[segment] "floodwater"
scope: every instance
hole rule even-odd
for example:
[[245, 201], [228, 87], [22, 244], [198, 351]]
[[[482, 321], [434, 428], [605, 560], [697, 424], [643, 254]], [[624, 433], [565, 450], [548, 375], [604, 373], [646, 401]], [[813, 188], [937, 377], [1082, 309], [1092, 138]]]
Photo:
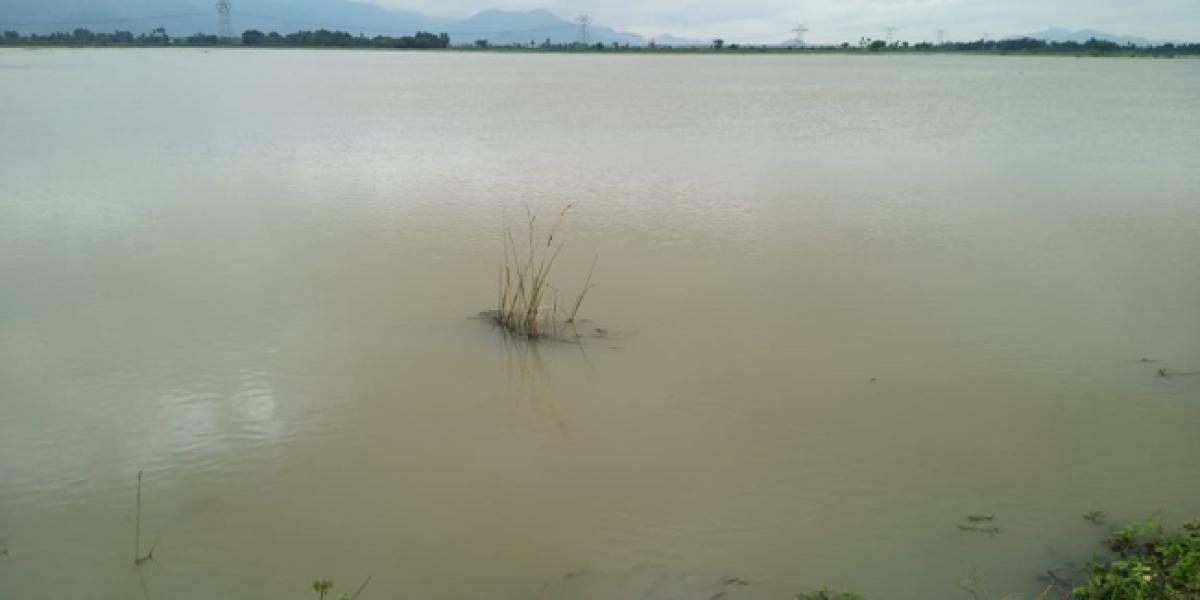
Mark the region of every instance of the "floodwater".
[[[323, 576], [347, 593], [372, 576], [363, 598], [710, 598], [722, 587], [741, 597], [784, 598], [828, 584], [879, 599], [955, 598], [972, 572], [990, 597], [1041, 592], [1036, 574], [1090, 557], [1108, 526], [1159, 511], [1169, 524], [1200, 515], [1200, 376], [1200, 311], [1200, 61], [991, 57], [564, 56], [436, 53], [103, 50], [0, 51], [0, 545], [0, 598], [178, 599], [315, 597], [308, 583]], [[571, 296], [599, 255], [580, 343], [516, 344], [473, 316], [494, 306], [502, 227], [520, 226], [527, 206], [549, 215], [570, 204], [554, 283]], [[133, 567], [137, 472], [144, 471], [140, 552], [154, 547], [154, 561]], [[998, 535], [959, 530], [972, 513], [994, 514]], [[1090, 509], [1108, 512], [1103, 528], [1081, 519]]]

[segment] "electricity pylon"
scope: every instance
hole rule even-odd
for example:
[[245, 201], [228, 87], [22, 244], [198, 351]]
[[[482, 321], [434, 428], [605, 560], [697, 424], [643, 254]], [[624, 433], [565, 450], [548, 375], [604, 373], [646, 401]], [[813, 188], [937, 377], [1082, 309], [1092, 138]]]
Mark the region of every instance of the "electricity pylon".
[[798, 47], [805, 47], [805, 42], [804, 37], [805, 33], [809, 32], [809, 28], [804, 23], [800, 23], [791, 31], [795, 34], [794, 45]]
[[231, 12], [232, 12], [230, 0], [218, 0], [217, 4], [218, 20], [218, 37], [225, 40], [231, 40], [234, 38]]
[[580, 27], [580, 37], [581, 43], [585, 46], [589, 45], [589, 27], [593, 21], [591, 17], [585, 14], [576, 18], [576, 22]]

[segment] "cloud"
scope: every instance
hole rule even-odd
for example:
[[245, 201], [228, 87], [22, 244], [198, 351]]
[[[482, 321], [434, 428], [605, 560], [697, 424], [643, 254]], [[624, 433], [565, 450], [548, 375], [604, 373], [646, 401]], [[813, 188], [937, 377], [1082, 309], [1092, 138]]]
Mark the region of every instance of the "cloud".
[[811, 29], [808, 39], [817, 43], [856, 40], [861, 36], [880, 37], [885, 28], [896, 27], [898, 39], [933, 39], [935, 30], [946, 29], [948, 39], [976, 39], [986, 33], [998, 38], [1057, 26], [1074, 29], [1095, 28], [1117, 33], [1167, 39], [1196, 39], [1195, 23], [1200, 23], [1200, 0], [915, 0], [367, 0], [376, 4], [446, 17], [463, 17], [488, 8], [511, 10], [548, 9], [567, 19], [586, 12], [601, 24], [646, 35], [669, 33], [703, 38], [720, 36], [732, 41], [763, 42], [785, 39], [797, 22], [804, 21]]

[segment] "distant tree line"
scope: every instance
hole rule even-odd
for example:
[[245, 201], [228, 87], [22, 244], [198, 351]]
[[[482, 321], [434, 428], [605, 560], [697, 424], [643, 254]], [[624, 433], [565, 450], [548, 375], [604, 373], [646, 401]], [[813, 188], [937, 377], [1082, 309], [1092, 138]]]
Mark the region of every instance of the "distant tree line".
[[1133, 44], [1122, 45], [1111, 41], [1092, 38], [1084, 42], [1068, 41], [1063, 42], [1043, 40], [1027, 37], [996, 40], [981, 40], [962, 42], [948, 42], [943, 44], [898, 42], [887, 43], [881, 40], [864, 40], [859, 43], [873, 51], [900, 50], [934, 52], [977, 52], [1022, 53], [1107, 54], [1132, 53], [1165, 54], [1200, 54], [1200, 44], [1181, 44], [1167, 43], [1149, 46], [1137, 46]]
[[82, 28], [69, 32], [61, 32], [42, 35], [35, 34], [23, 35], [15, 31], [5, 31], [0, 37], [0, 45], [112, 46], [212, 46], [231, 45], [297, 47], [340, 47], [427, 49], [449, 48], [450, 39], [447, 33], [436, 34], [425, 32], [418, 32], [411, 36], [394, 37], [388, 36], [367, 37], [362, 35], [356, 36], [346, 32], [322, 29], [314, 31], [301, 31], [283, 35], [276, 32], [265, 33], [258, 30], [247, 30], [237, 39], [223, 39], [215, 35], [199, 33], [184, 37], [170, 37], [164, 28], [160, 27], [147, 34], [135, 35], [128, 31], [115, 31], [111, 33], [98, 33]]
[[303, 31], [282, 35], [276, 32], [264, 33], [258, 30], [248, 30], [241, 35], [241, 44], [247, 46], [286, 46], [309, 47], [349, 47], [372, 48], [437, 49], [450, 47], [450, 39], [447, 33], [435, 34], [421, 31], [411, 36], [394, 37], [386, 36], [365, 37], [361, 35], [354, 36], [346, 32], [321, 29], [314, 31]]
[[[1181, 44], [1167, 43], [1150, 46], [1123, 45], [1093, 38], [1085, 42], [1056, 42], [1025, 37], [999, 40], [982, 40], [936, 44], [927, 42], [885, 41], [861, 37], [857, 44], [782, 46], [728, 44], [718, 37], [707, 47], [658, 45], [653, 40], [643, 47], [617, 42], [588, 44], [545, 41], [496, 45], [483, 38], [459, 47], [465, 48], [504, 50], [534, 50], [568, 52], [607, 51], [645, 52], [726, 52], [783, 53], [860, 52], [997, 53], [1152, 56], [1200, 55], [1200, 43]], [[160, 27], [150, 32], [136, 35], [128, 31], [98, 33], [82, 28], [69, 32], [24, 35], [14, 31], [5, 31], [0, 37], [0, 45], [113, 46], [195, 46], [318, 47], [401, 49], [443, 49], [451, 47], [450, 35], [418, 32], [410, 36], [367, 36], [323, 29], [282, 34], [251, 29], [234, 39], [222, 39], [215, 35], [199, 33], [184, 37], [173, 37]]]
[[160, 27], [147, 34], [143, 33], [135, 36], [132, 32], [119, 30], [111, 33], [96, 33], [82, 27], [71, 32], [59, 32], [42, 35], [34, 34], [22, 35], [15, 31], [5, 31], [0, 38], [0, 44], [15, 45], [43, 44], [50, 45], [113, 46], [164, 46], [172, 44], [173, 40], [166, 32], [164, 28]]

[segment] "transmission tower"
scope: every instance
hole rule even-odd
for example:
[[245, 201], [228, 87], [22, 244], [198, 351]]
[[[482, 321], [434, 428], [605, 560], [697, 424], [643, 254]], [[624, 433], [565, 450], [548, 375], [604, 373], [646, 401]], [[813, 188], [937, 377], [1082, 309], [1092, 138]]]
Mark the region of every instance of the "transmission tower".
[[591, 17], [585, 14], [577, 17], [575, 22], [580, 26], [580, 37], [581, 43], [585, 46], [589, 46], [589, 27], [593, 21]]
[[886, 30], [886, 42], [888, 46], [892, 45], [894, 36], [896, 31], [896, 27], [887, 27]]
[[796, 27], [790, 31], [795, 34], [794, 41], [794, 45], [798, 47], [804, 47], [805, 45], [804, 35], [811, 30], [803, 23], [798, 23]]
[[233, 39], [232, 10], [230, 0], [218, 0], [217, 4], [218, 20], [218, 37], [225, 40], [229, 40]]
[[945, 45], [945, 29], [940, 29], [936, 31], [937, 37], [937, 42], [940, 47]]

